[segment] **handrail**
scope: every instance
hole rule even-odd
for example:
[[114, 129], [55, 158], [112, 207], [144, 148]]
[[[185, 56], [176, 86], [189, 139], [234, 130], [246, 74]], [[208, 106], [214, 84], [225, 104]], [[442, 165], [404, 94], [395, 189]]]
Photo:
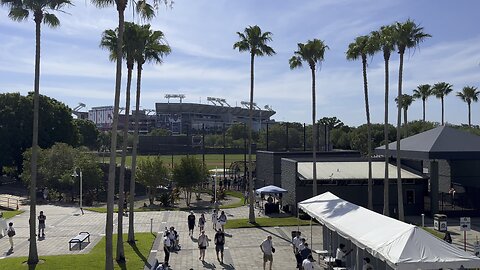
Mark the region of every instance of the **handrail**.
[[14, 210], [18, 210], [19, 208], [19, 200], [14, 198], [9, 197], [4, 195], [0, 195], [0, 206], [2, 206], [6, 208]]

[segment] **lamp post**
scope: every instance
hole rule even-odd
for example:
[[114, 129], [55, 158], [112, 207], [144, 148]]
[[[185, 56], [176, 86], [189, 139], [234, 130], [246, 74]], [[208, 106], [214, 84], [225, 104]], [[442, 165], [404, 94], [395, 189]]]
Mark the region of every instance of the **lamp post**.
[[76, 167], [73, 172], [72, 177], [76, 177], [80, 176], [80, 197], [79, 199], [80, 209], [82, 213], [82, 215], [84, 214], [83, 209], [82, 201], [83, 193], [83, 177], [82, 170], [79, 166], [78, 168], [80, 172], [79, 176], [77, 173], [77, 167]]

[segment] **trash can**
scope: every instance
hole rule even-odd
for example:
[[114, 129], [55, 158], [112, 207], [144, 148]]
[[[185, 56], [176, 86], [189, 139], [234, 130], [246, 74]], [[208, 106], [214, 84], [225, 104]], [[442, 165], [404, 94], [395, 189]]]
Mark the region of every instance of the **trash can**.
[[441, 232], [446, 232], [447, 230], [447, 216], [443, 214], [435, 214], [434, 217], [434, 229]]

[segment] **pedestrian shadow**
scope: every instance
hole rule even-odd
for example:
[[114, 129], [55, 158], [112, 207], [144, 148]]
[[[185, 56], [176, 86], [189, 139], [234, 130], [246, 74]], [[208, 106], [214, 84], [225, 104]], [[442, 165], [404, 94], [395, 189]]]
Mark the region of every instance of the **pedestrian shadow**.
[[198, 243], [198, 238], [194, 238], [193, 236], [190, 237], [191, 239], [194, 243]]
[[202, 264], [203, 262], [203, 267], [206, 269], [216, 269], [216, 268], [215, 264], [211, 263], [210, 263], [203, 261]]
[[233, 270], [236, 268], [231, 264], [220, 263], [220, 264], [223, 268], [225, 270]]

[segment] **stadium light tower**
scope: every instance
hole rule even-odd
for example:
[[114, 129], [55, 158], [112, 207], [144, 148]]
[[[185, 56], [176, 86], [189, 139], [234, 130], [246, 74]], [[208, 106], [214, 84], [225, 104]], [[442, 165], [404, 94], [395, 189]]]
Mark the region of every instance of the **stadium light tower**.
[[226, 101], [224, 98], [208, 97], [207, 96], [207, 101], [209, 101], [213, 103], [215, 105], [217, 105], [217, 103], [222, 106], [227, 105], [229, 107], [231, 107]]
[[182, 101], [186, 96], [183, 94], [166, 94], [165, 97], [166, 98], [168, 103], [169, 103], [170, 99], [171, 98], [175, 98], [179, 99], [180, 103], [182, 103]]

